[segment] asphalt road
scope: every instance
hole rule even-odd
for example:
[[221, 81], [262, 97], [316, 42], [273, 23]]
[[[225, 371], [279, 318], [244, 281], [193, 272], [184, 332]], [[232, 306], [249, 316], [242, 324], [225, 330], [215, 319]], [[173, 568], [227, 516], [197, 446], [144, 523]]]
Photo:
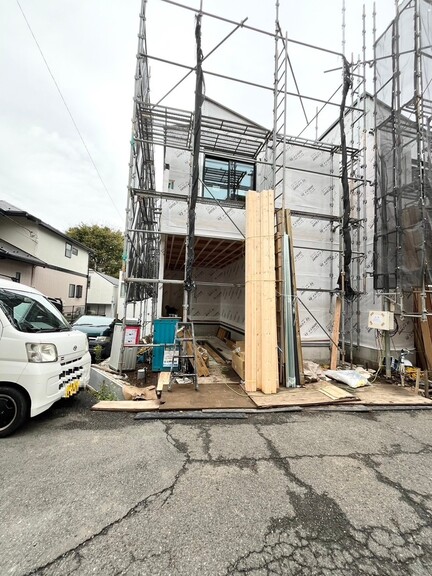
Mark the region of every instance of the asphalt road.
[[432, 411], [389, 412], [366, 414], [320, 412], [277, 415], [251, 416], [245, 421], [134, 421], [130, 414], [90, 413], [91, 397], [82, 394], [71, 402], [62, 402], [11, 438], [0, 441], [1, 460], [0, 539], [0, 575], [159, 575], [360, 575], [432, 575], [432, 461], [431, 457]]

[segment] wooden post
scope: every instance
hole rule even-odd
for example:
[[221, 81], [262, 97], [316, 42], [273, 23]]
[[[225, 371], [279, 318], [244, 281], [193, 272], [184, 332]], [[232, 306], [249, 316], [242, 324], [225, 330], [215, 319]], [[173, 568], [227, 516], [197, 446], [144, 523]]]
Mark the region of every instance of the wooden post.
[[335, 306], [334, 321], [332, 335], [331, 349], [330, 366], [330, 370], [336, 370], [337, 366], [339, 354], [338, 343], [339, 343], [340, 327], [341, 316], [342, 302], [341, 297], [337, 296]]
[[421, 371], [420, 368], [417, 368], [416, 373], [415, 391], [416, 394], [419, 394], [419, 390], [420, 380]]
[[247, 392], [253, 392], [257, 390], [257, 366], [256, 347], [257, 327], [258, 323], [257, 318], [257, 295], [256, 291], [257, 275], [257, 262], [260, 256], [257, 254], [258, 234], [257, 208], [258, 194], [254, 191], [249, 191], [246, 195], [246, 241], [245, 252], [246, 256], [245, 261], [245, 388]]

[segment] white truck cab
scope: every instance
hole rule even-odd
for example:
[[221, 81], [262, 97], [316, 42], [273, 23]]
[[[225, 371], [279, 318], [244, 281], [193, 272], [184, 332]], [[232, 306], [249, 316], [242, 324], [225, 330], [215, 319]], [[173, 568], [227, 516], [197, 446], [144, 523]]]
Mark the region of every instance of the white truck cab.
[[59, 310], [38, 291], [22, 284], [0, 279], [0, 438], [12, 433], [29, 417], [34, 417], [51, 407], [57, 400], [74, 395], [79, 389], [87, 386], [90, 376], [91, 357], [88, 351], [88, 343], [86, 335], [81, 332], [73, 330]]

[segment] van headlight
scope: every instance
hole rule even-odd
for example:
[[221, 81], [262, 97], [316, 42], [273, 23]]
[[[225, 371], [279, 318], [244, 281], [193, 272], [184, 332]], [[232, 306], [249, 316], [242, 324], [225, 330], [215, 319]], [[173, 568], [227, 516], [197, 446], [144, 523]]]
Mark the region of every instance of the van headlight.
[[27, 354], [29, 362], [39, 363], [50, 362], [56, 362], [58, 358], [57, 349], [54, 344], [46, 343], [41, 344], [31, 343], [26, 343]]
[[96, 343], [105, 343], [110, 341], [110, 338], [106, 336], [97, 336], [95, 340]]

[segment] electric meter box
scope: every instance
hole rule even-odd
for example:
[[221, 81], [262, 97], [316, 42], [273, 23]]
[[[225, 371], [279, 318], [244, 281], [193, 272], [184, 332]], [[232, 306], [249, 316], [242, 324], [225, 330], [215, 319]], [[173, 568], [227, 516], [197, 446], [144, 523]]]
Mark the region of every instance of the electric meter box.
[[369, 311], [368, 322], [368, 327], [374, 329], [386, 331], [392, 331], [394, 328], [394, 313], [389, 311]]

